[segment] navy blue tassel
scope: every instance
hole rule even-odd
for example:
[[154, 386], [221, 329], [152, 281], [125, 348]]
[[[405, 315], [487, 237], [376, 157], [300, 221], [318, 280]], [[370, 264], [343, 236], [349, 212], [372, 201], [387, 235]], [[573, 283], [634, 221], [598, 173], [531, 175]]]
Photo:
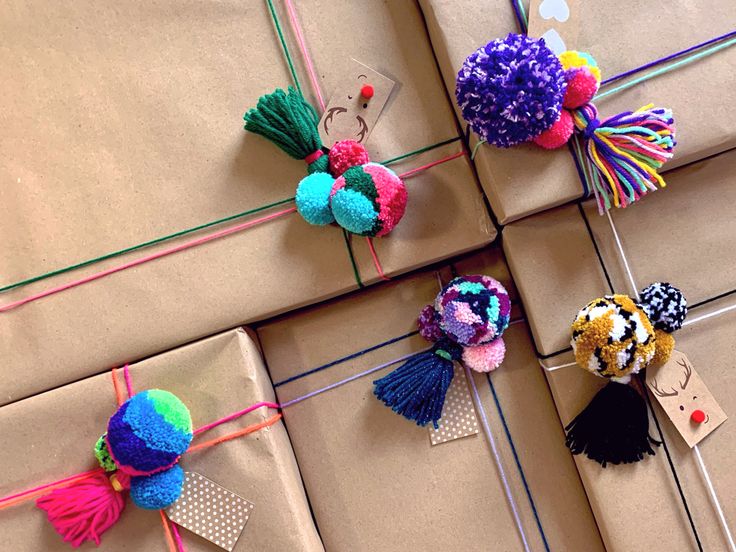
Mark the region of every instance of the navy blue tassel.
[[461, 353], [457, 345], [446, 343], [436, 345], [433, 349], [413, 356], [404, 364], [392, 372], [374, 382], [374, 394], [395, 412], [415, 422], [420, 426], [425, 426], [431, 421], [436, 429], [441, 416], [446, 394], [454, 375], [453, 359], [458, 358]]

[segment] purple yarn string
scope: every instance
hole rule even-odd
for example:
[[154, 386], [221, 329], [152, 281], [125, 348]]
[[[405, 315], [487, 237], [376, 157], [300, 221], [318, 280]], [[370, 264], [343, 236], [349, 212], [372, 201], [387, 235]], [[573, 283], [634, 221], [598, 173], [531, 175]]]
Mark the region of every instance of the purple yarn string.
[[431, 346], [420, 351], [410, 353], [377, 366], [371, 368], [329, 385], [318, 389], [296, 398], [280, 404], [280, 408], [283, 409], [307, 399], [355, 380], [385, 368], [392, 366], [408, 359], [421, 352], [429, 350]]
[[[657, 65], [670, 61], [694, 51], [731, 37], [736, 36], [736, 30], [734, 30], [714, 38], [661, 58], [655, 60], [638, 67], [606, 79], [601, 82], [601, 86], [608, 84], [627, 77]], [[515, 10], [518, 9], [514, 3]]]

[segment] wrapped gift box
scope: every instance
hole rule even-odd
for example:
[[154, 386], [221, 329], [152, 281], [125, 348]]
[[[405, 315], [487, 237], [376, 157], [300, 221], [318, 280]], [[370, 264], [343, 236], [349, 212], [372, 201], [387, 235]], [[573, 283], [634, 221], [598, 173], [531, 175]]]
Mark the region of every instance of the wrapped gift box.
[[[616, 2], [591, 1], [570, 2], [580, 21], [576, 42], [566, 46], [593, 54], [605, 79], [733, 30], [736, 19], [736, 3], [722, 0], [709, 0], [699, 3], [696, 10], [689, 0], [676, 0], [665, 5], [627, 0]], [[666, 171], [736, 146], [736, 118], [728, 107], [732, 104], [736, 81], [731, 67], [736, 63], [736, 49], [728, 48], [711, 56], [597, 101], [602, 118], [650, 104], [672, 108], [675, 117], [678, 143], [674, 158], [663, 167]], [[580, 197], [583, 190], [567, 147], [551, 152], [532, 145], [519, 146], [505, 150], [485, 145], [478, 150], [475, 161], [481, 183], [499, 220], [503, 224]], [[455, 81], [459, 68], [470, 53], [491, 40], [504, 37], [510, 32], [519, 32], [511, 2], [476, 3], [453, 0], [420, 0], [435, 51], [450, 96], [454, 99]], [[529, 10], [528, 2], [524, 2], [527, 14]], [[473, 136], [471, 146], [478, 141]]]
[[[306, 169], [263, 138], [243, 131], [243, 114], [262, 95], [292, 82], [265, 2], [139, 4], [120, 11], [114, 2], [78, 2], [50, 7], [44, 2], [9, 2], [0, 9], [1, 31], [8, 45], [1, 54], [0, 79], [6, 109], [2, 141], [0, 221], [2, 285], [291, 196]], [[311, 227], [294, 213], [210, 243], [99, 280], [0, 315], [0, 351], [3, 381], [0, 405], [88, 375], [110, 365], [142, 357], [223, 330], [358, 288], [341, 230], [334, 227]], [[298, 3], [299, 16], [327, 98], [355, 57], [396, 80], [397, 86], [367, 143], [372, 159], [383, 160], [458, 136], [457, 126], [439, 76], [418, 7], [407, 2], [363, 5], [328, 5], [313, 0]], [[385, 274], [391, 276], [488, 243], [496, 236], [467, 158], [459, 158], [408, 178], [409, 204], [405, 219], [387, 238], [374, 240]], [[205, 231], [1, 294], [4, 304], [202, 235]], [[459, 141], [391, 165], [399, 174], [462, 150]], [[379, 281], [365, 238], [353, 237], [353, 250], [363, 284]], [[276, 2], [304, 89], [311, 94], [281, 2]], [[348, 30], [336, 33], [336, 19]]]
[[[670, 189], [630, 208], [611, 213], [636, 285], [640, 289], [655, 281], [667, 281], [682, 289], [689, 303], [691, 319], [733, 304], [736, 239], [732, 206], [736, 198], [732, 168], [736, 154], [728, 152], [669, 173]], [[559, 208], [507, 225], [503, 233], [504, 248], [522, 299], [539, 353], [548, 368], [570, 363], [570, 324], [579, 309], [597, 296], [612, 292], [633, 293], [607, 217], [598, 216], [594, 206], [589, 203]], [[691, 549], [697, 546], [664, 452], [660, 447], [655, 456], [637, 464], [604, 468], [586, 458], [575, 458], [608, 550]], [[731, 369], [736, 331], [733, 311], [685, 327], [674, 334], [677, 349], [685, 353], [727, 415], [734, 416], [736, 383]], [[660, 407], [655, 404], [655, 412], [661, 424], [697, 530], [706, 550], [724, 550], [728, 548], [692, 452]], [[734, 422], [728, 421], [703, 440], [699, 446], [728, 520], [735, 518], [736, 502], [732, 494], [734, 466]], [[581, 411], [604, 382], [573, 365], [548, 372], [548, 378], [563, 425], [568, 423]], [[646, 530], [633, 531], [621, 512], [646, 512]]]
[[[391, 370], [384, 369], [290, 405], [288, 402], [400, 356], [423, 349], [427, 343], [415, 335], [301, 377], [306, 371], [415, 330], [419, 309], [433, 300], [438, 291], [438, 278], [447, 283], [452, 273], [446, 266], [437, 273], [428, 271], [261, 325], [257, 330], [305, 484], [325, 548], [332, 550], [517, 550], [523, 547], [484, 432], [432, 446], [427, 428], [421, 428], [390, 411], [373, 396], [371, 382]], [[523, 323], [516, 323], [504, 333], [508, 353], [503, 366], [490, 375], [546, 538], [552, 550], [603, 550], [600, 539], [569, 454], [564, 447], [562, 431]], [[545, 548], [485, 374], [473, 375], [498, 448], [531, 550]], [[454, 268], [460, 274], [485, 273], [501, 280], [515, 297], [504, 261], [496, 248], [458, 262]]]
[[[0, 434], [4, 437], [0, 451], [0, 495], [3, 496], [91, 469], [96, 465], [92, 448], [116, 409], [115, 395], [109, 371], [0, 408]], [[189, 453], [179, 463], [185, 470], [199, 473], [254, 504], [254, 510], [234, 550], [324, 551], [314, 525], [286, 430], [281, 421], [269, 427], [208, 449]], [[195, 428], [262, 401], [274, 401], [273, 391], [256, 345], [243, 330], [233, 330], [133, 364], [130, 370], [134, 391], [156, 388], [168, 390], [178, 396], [190, 409]], [[29, 502], [0, 511], [0, 549], [18, 551], [71, 550], [47, 521], [44, 513]], [[117, 524], [102, 536], [101, 550], [167, 551], [159, 512], [140, 509], [129, 503]], [[227, 434], [273, 415], [261, 409], [207, 432], [205, 439]], [[189, 551], [222, 550], [209, 542], [182, 529], [182, 537]], [[88, 543], [83, 549], [94, 549]]]
[[[184, 3], [136, 3], [123, 10], [114, 2], [78, 2], [53, 5], [26, 1], [5, 3], [0, 10], [0, 33], [4, 38], [0, 78], [4, 106], [2, 142], [0, 229], [1, 286], [292, 196], [306, 169], [263, 138], [243, 131], [243, 114], [262, 95], [293, 83], [266, 2]], [[341, 230], [334, 227], [311, 227], [295, 213], [196, 248], [163, 258], [1, 314], [2, 404], [90, 375], [106, 366], [143, 357], [216, 332], [358, 288]], [[459, 136], [458, 128], [433, 57], [419, 8], [412, 3], [372, 3], [359, 7], [308, 0], [296, 7], [325, 94], [328, 98], [350, 67], [351, 56], [396, 80], [397, 86], [366, 144], [373, 160], [384, 160]], [[496, 235], [469, 163], [464, 156], [408, 177], [409, 202], [405, 218], [389, 236], [374, 243], [388, 277], [489, 243]], [[1, 294], [2, 305], [206, 234], [209, 229]], [[399, 174], [463, 150], [460, 140], [391, 165]], [[363, 284], [379, 281], [365, 238], [352, 238], [355, 259]], [[306, 96], [313, 97], [281, 2], [275, 2]]]

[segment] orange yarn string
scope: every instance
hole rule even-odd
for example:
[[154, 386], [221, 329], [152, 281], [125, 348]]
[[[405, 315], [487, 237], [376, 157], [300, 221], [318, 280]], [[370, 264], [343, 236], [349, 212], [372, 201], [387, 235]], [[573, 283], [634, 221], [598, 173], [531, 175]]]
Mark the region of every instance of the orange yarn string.
[[282, 414], [278, 413], [265, 420], [248, 426], [233, 433], [222, 436], [190, 447], [186, 452], [189, 453], [216, 445], [239, 437], [244, 436], [274, 424], [282, 418]]
[[121, 388], [116, 376], [116, 370], [114, 367], [111, 371], [111, 375], [114, 387], [114, 391], [116, 396], [116, 399], [118, 406], [123, 405], [124, 399]]

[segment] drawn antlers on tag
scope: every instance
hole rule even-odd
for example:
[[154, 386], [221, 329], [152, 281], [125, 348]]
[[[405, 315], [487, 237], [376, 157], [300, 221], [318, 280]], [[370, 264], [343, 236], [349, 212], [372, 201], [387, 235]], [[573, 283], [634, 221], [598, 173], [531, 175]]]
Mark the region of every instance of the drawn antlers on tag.
[[[686, 360], [682, 359], [677, 361], [678, 366], [683, 367], [685, 379], [681, 382], [678, 383], [681, 390], [685, 390], [690, 380], [692, 373], [692, 368]], [[654, 394], [660, 397], [664, 397], [677, 396], [679, 392], [674, 388], [669, 391], [664, 391], [658, 387], [656, 379], [652, 378], [650, 386]]]
[[684, 368], [685, 372], [684, 371], [685, 378], [684, 382], [680, 383], [680, 387], [683, 391], [687, 386], [689, 382], [692, 372], [692, 368], [686, 360], [682, 359], [677, 361], [677, 364]]
[[673, 388], [670, 392], [661, 390], [658, 386], [656, 379], [653, 378], [649, 384], [654, 394], [660, 397], [664, 397], [677, 396], [679, 392]]

